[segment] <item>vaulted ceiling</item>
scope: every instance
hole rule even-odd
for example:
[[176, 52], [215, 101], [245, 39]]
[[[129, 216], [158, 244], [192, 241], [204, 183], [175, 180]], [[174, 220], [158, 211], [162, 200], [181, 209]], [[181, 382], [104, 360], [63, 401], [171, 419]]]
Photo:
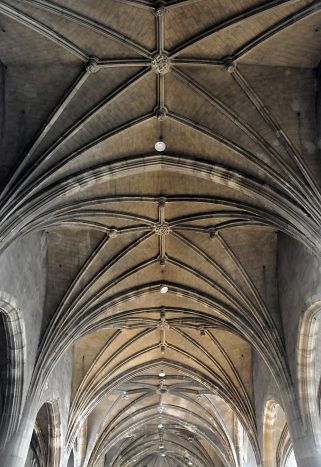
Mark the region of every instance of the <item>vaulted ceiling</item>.
[[[320, 252], [321, 194], [319, 188], [320, 172], [316, 104], [316, 68], [320, 60], [321, 24], [321, 1], [301, 0], [171, 0], [153, 3], [146, 0], [0, 0], [0, 112], [1, 250], [26, 233], [42, 230], [48, 231], [48, 291], [46, 299], [47, 320], [33, 385], [43, 382], [65, 350], [74, 344], [73, 398], [67, 434], [67, 450], [71, 449], [77, 437], [88, 439], [82, 455], [90, 467], [106, 454], [111, 465], [166, 465], [161, 453], [166, 453], [167, 465], [239, 465], [234, 432], [240, 425], [249, 439], [252, 456], [260, 460], [255, 418], [252, 379], [252, 348], [262, 357], [280, 386], [289, 384], [277, 310], [276, 277], [277, 232], [283, 232], [301, 241], [313, 251]], [[167, 144], [164, 152], [155, 152], [154, 143], [161, 139]], [[169, 288], [166, 294], [159, 293], [164, 284]]]

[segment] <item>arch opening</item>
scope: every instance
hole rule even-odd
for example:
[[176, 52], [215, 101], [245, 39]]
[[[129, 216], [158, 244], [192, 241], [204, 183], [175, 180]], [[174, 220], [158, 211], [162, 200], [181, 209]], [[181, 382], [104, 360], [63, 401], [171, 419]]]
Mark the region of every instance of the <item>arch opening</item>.
[[26, 467], [59, 467], [60, 463], [61, 434], [60, 417], [58, 402], [56, 401], [51, 401], [43, 404], [38, 411], [35, 422], [26, 462]]
[[321, 316], [321, 302], [316, 302], [305, 311], [301, 324], [298, 340], [297, 356], [298, 387], [300, 406], [303, 420], [305, 425], [305, 429], [312, 435], [317, 446], [321, 445], [320, 393], [321, 377], [321, 351], [320, 338], [321, 328], [320, 324]]
[[18, 426], [21, 415], [23, 403], [24, 379], [26, 355], [26, 342], [24, 322], [20, 312], [14, 299], [5, 293], [0, 293], [0, 317], [1, 349], [2, 353], [0, 365], [2, 410], [1, 417], [0, 431], [1, 433], [0, 446], [4, 446], [8, 441]]
[[291, 439], [286, 417], [285, 413], [280, 405], [273, 400], [270, 400], [266, 402], [263, 421], [263, 455], [264, 465], [267, 467], [297, 467], [296, 459], [295, 458]]

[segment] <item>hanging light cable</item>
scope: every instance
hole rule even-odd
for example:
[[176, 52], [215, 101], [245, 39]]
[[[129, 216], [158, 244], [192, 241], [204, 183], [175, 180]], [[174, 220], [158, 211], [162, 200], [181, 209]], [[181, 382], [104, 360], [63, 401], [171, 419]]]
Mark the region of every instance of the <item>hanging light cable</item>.
[[159, 135], [160, 135], [159, 139], [155, 144], [154, 146], [156, 151], [161, 152], [165, 151], [166, 147], [166, 145], [164, 141], [163, 142], [162, 129], [162, 121], [164, 118], [162, 113], [158, 113], [157, 117], [159, 124]]

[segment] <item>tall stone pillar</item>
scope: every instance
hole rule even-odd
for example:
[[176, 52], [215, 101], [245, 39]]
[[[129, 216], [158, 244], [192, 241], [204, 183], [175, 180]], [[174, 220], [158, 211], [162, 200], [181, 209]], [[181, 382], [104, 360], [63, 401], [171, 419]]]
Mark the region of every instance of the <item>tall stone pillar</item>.
[[32, 436], [34, 424], [33, 420], [27, 417], [23, 417], [16, 432], [0, 453], [0, 465], [7, 467], [25, 467], [25, 465]]
[[298, 467], [321, 467], [321, 446], [316, 444], [315, 438], [312, 432], [307, 432], [303, 426], [302, 419], [299, 417], [293, 418], [289, 424], [290, 433], [296, 460]]
[[321, 467], [321, 447], [311, 447], [311, 440], [305, 438], [296, 443], [295, 444], [294, 449], [297, 465], [299, 467]]

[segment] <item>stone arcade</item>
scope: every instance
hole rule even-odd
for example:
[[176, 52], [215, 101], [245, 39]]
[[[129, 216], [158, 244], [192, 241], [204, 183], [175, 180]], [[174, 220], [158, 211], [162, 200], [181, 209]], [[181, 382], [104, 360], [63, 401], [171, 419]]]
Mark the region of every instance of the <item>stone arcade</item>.
[[321, 467], [321, 142], [321, 1], [313, 0], [77, 0], [0, 0], [0, 467], [282, 467]]

